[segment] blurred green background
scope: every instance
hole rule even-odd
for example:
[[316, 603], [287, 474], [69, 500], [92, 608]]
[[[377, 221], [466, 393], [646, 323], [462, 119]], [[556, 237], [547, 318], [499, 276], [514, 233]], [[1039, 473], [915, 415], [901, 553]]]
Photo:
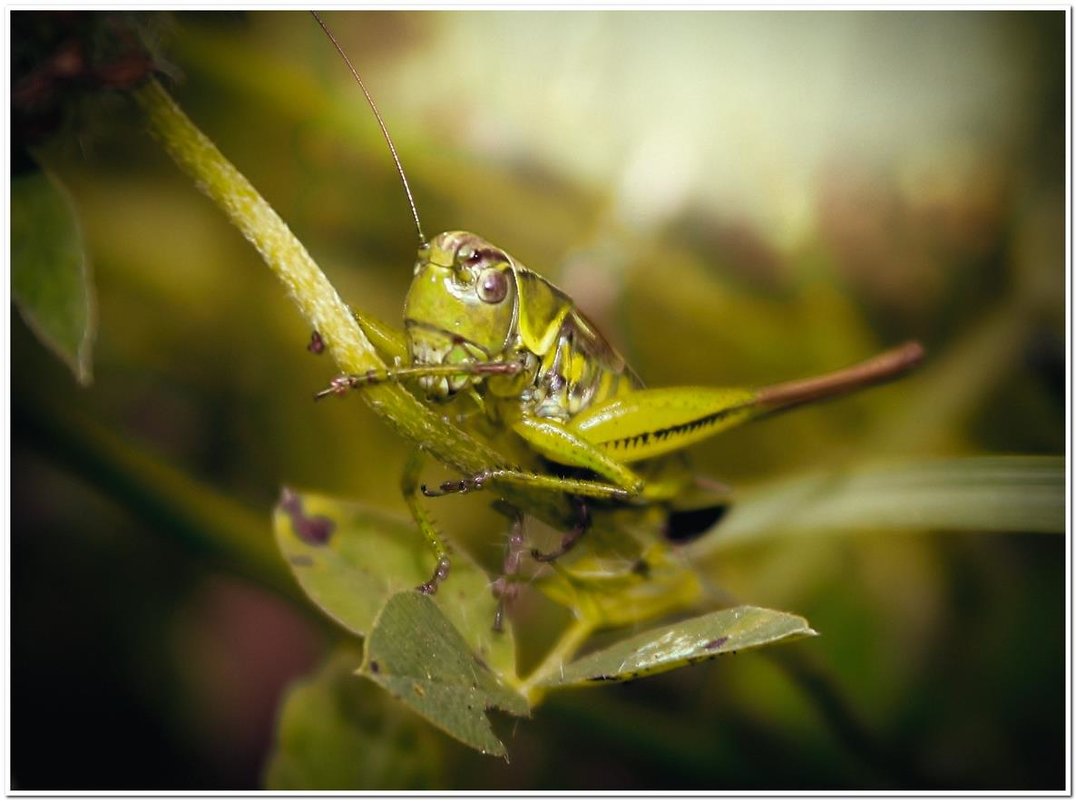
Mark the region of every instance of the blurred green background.
[[[651, 385], [768, 383], [840, 367], [911, 337], [925, 342], [930, 360], [918, 374], [881, 390], [752, 425], [692, 450], [698, 468], [738, 488], [816, 468], [915, 457], [1002, 453], [1065, 453], [1065, 14], [1061, 12], [446, 12], [325, 15], [376, 97], [410, 177], [426, 233], [461, 228], [478, 232], [569, 291]], [[175, 515], [175, 482], [124, 461], [149, 456], [247, 509], [271, 558], [270, 509], [284, 483], [405, 511], [396, 487], [407, 449], [358, 401], [311, 403], [335, 369], [304, 349], [310, 333], [256, 253], [150, 140], [134, 105], [109, 93], [86, 101], [36, 152], [74, 196], [91, 261], [97, 323], [92, 386], [84, 389], [12, 314], [11, 732], [13, 781], [18, 788], [246, 788], [262, 783], [284, 688], [319, 666], [336, 635], [281, 582], [246, 578]], [[1065, 785], [1065, 542], [1055, 535], [908, 532], [773, 543], [732, 553], [715, 582], [743, 601], [804, 614], [823, 637], [786, 647], [813, 666], [799, 675], [762, 654], [746, 654], [636, 683], [553, 697], [533, 719], [501, 725], [511, 764], [476, 756], [390, 705], [387, 729], [413, 732], [412, 763], [363, 777], [370, 785], [472, 788], [1059, 788]], [[177, 101], [285, 218], [351, 305], [398, 322], [416, 239], [385, 145], [343, 64], [308, 14], [151, 14], [140, 20], [156, 38]], [[452, 538], [496, 565], [504, 526], [481, 498], [449, 499], [435, 511]], [[834, 691], [870, 739], [833, 723], [823, 700]], [[88, 14], [65, 23], [71, 31], [100, 21]]]

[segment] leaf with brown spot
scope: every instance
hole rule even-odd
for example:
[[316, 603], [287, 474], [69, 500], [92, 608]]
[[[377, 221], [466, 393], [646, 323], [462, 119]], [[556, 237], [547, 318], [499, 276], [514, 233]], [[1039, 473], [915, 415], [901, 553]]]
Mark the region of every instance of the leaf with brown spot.
[[[432, 553], [412, 522], [362, 505], [285, 489], [274, 513], [274, 529], [278, 546], [296, 579], [309, 598], [328, 615], [356, 635], [368, 635], [381, 608], [396, 593], [411, 592], [429, 577], [434, 562]], [[498, 675], [512, 675], [515, 670], [515, 645], [510, 625], [501, 634], [491, 631], [497, 603], [490, 589], [490, 578], [465, 552], [454, 551], [450, 577], [432, 599], [469, 645], [472, 660], [478, 660]], [[312, 536], [311, 524], [316, 535], [331, 530], [327, 537]]]
[[587, 655], [570, 664], [546, 684], [557, 687], [609, 681], [626, 681], [670, 670], [732, 652], [816, 635], [803, 617], [748, 605], [709, 613], [687, 620], [654, 629], [623, 640], [605, 649]]

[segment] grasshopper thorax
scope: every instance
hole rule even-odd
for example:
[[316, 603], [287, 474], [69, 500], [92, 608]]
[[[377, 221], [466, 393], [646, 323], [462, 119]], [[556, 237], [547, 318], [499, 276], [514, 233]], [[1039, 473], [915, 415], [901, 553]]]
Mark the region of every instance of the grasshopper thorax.
[[[405, 322], [412, 365], [470, 364], [502, 361], [512, 344], [516, 318], [517, 290], [512, 259], [502, 251], [474, 234], [459, 231], [440, 234], [419, 249], [412, 282], [405, 303]], [[450, 376], [426, 376], [419, 380], [422, 388], [429, 397], [445, 398], [481, 380], [481, 375], [460, 373]]]

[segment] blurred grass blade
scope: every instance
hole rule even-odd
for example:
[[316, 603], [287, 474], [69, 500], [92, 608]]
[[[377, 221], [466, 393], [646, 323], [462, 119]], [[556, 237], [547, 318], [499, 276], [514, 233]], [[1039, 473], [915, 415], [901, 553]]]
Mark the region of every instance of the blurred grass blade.
[[[412, 522], [356, 503], [285, 489], [274, 514], [274, 528], [279, 548], [301, 587], [312, 601], [333, 619], [360, 637], [370, 635], [376, 616], [388, 600], [397, 593], [411, 591], [429, 577], [434, 557]], [[468, 645], [498, 676], [515, 676], [515, 648], [510, 625], [500, 634], [491, 631], [497, 604], [490, 588], [490, 579], [464, 552], [454, 552], [451, 579], [432, 597], [453, 626], [461, 633]]]
[[337, 647], [328, 660], [315, 674], [291, 686], [282, 704], [266, 778], [267, 789], [288, 791], [426, 788], [439, 785], [442, 765], [440, 743], [431, 728], [391, 699], [382, 690], [354, 675], [354, 669], [363, 656], [357, 644], [347, 643]]
[[1039, 456], [1017, 456], [927, 460], [847, 472], [818, 473], [778, 482], [747, 492], [717, 528], [690, 548], [695, 557], [769, 537], [819, 533], [844, 533], [885, 529], [1057, 533], [1065, 530], [1065, 465], [1063, 457]]
[[597, 682], [626, 681], [674, 669], [729, 653], [783, 641], [816, 635], [803, 617], [748, 605], [709, 613], [698, 617], [648, 631], [621, 641], [605, 649], [588, 655], [572, 663], [548, 682], [549, 686], [583, 685]]
[[11, 277], [13, 298], [23, 317], [40, 340], [69, 366], [80, 384], [87, 385], [92, 381], [91, 351], [94, 332], [94, 312], [93, 289], [89, 276], [89, 264], [72, 201], [54, 176], [43, 171], [35, 171], [13, 179], [11, 183]]
[[21, 392], [13, 398], [12, 428], [28, 438], [48, 457], [150, 524], [149, 532], [168, 537], [190, 551], [213, 559], [216, 567], [222, 567], [296, 601], [303, 597], [283, 565], [267, 531], [264, 512], [251, 510], [233, 498], [183, 472], [147, 448], [124, 438], [87, 415], [79, 406], [61, 398], [35, 392]]
[[498, 708], [517, 716], [528, 716], [528, 704], [520, 694], [506, 688], [472, 650], [434, 602], [427, 596], [411, 590], [394, 595], [382, 610], [366, 643], [366, 658], [361, 672], [447, 733], [483, 753], [496, 756], [506, 756], [505, 747], [494, 734], [485, 713], [487, 709]]

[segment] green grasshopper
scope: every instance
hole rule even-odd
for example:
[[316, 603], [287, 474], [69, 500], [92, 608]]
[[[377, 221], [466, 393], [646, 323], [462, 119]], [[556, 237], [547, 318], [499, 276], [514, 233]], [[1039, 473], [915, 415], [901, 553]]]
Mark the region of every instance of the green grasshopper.
[[[718, 503], [709, 515], [691, 516], [690, 530], [676, 530], [677, 502], [699, 486], [682, 453], [686, 447], [759, 416], [896, 378], [920, 362], [924, 349], [912, 341], [852, 367], [812, 378], [755, 389], [693, 387], [649, 388], [564, 292], [499, 248], [473, 233], [453, 230], [426, 240], [402, 164], [370, 93], [331, 31], [314, 11], [316, 19], [343, 58], [367, 100], [390, 151], [405, 192], [420, 242], [413, 279], [405, 300], [403, 337], [358, 317], [360, 324], [387, 360], [405, 349], [407, 362], [362, 375], [341, 375], [316, 397], [342, 394], [378, 382], [408, 382], [431, 404], [468, 397], [488, 431], [511, 431], [517, 451], [537, 470], [494, 468], [431, 488], [417, 483], [418, 459], [412, 459], [402, 484], [413, 516], [436, 556], [436, 568], [419, 590], [433, 594], [450, 571], [449, 549], [419, 502], [419, 495], [432, 496], [512, 486], [535, 492], [557, 492], [569, 497], [578, 511], [577, 521], [552, 553], [530, 552], [537, 561], [553, 561], [573, 547], [589, 526], [591, 507], [664, 507], [670, 537], [685, 537], [709, 527], [726, 504]], [[510, 550], [505, 572], [518, 567], [519, 552]], [[505, 594], [503, 581], [493, 589]]]

